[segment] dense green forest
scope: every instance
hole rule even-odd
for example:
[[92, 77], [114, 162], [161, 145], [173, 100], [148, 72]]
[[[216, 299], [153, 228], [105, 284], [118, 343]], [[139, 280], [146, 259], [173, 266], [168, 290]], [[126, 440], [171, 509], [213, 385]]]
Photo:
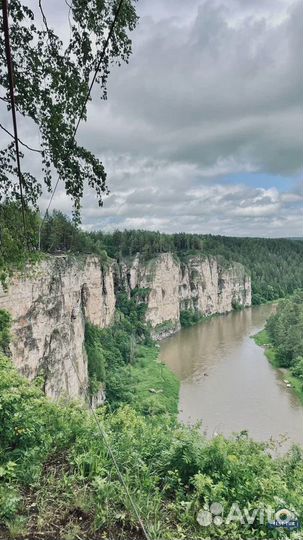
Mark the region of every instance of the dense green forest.
[[134, 255], [139, 252], [148, 259], [160, 253], [171, 251], [182, 257], [189, 254], [219, 255], [228, 261], [234, 261], [242, 263], [252, 275], [253, 304], [258, 304], [286, 296], [303, 287], [303, 241], [286, 239], [240, 238], [179, 233], [170, 235], [157, 232], [134, 230], [106, 233], [99, 231], [89, 233], [82, 230], [60, 212], [55, 211], [42, 222], [38, 213], [28, 210], [27, 215], [28, 242], [26, 247], [20, 238], [21, 214], [17, 204], [10, 203], [0, 206], [0, 226], [1, 234], [0, 257], [0, 270], [3, 274], [8, 264], [19, 265], [29, 258], [35, 259], [40, 256], [39, 246], [44, 253], [68, 252], [81, 253], [95, 253], [105, 262], [107, 257], [118, 259]]
[[286, 369], [284, 382], [289, 384], [294, 388], [303, 404], [303, 290], [298, 290], [291, 296], [278, 302], [276, 311], [268, 320], [264, 329], [253, 337], [258, 345], [265, 347], [265, 354], [274, 367]]
[[266, 325], [266, 330], [271, 344], [274, 348], [275, 356], [275, 363], [280, 367], [290, 368], [290, 372], [298, 381], [298, 387], [301, 391], [303, 396], [303, 291], [298, 291], [292, 297], [279, 303], [276, 313], [270, 317]]
[[[290, 298], [278, 303], [277, 312], [270, 317], [266, 325], [266, 329], [269, 335], [270, 339], [276, 350], [278, 359], [280, 366], [293, 368], [303, 360], [303, 291], [298, 291]], [[303, 379], [303, 371], [302, 376]]]
[[242, 263], [251, 272], [252, 282], [253, 303], [258, 304], [266, 301], [270, 301], [290, 294], [296, 290], [303, 287], [303, 241], [299, 240], [279, 239], [245, 238], [236, 238], [210, 235], [205, 237], [205, 248], [206, 252], [214, 253], [223, 255], [227, 260], [234, 260]]

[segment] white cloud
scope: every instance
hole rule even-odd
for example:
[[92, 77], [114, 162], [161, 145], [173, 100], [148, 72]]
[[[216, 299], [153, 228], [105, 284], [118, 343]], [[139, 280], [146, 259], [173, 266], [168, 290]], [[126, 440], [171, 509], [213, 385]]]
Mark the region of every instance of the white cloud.
[[[109, 230], [129, 228], [140, 228], [176, 232], [180, 231], [235, 235], [248, 235], [273, 236], [298, 235], [301, 229], [300, 217], [297, 206], [301, 196], [295, 193], [281, 193], [274, 186], [268, 189], [249, 187], [242, 183], [226, 183], [223, 179], [205, 178], [202, 169], [189, 167], [187, 163], [149, 161], [148, 165], [139, 159], [131, 161], [128, 170], [127, 161], [112, 158], [110, 170], [112, 181], [112, 195], [105, 200], [104, 209], [96, 209], [93, 194], [87, 193], [85, 199], [85, 213], [84, 228], [91, 228], [92, 222], [98, 228]], [[121, 179], [125, 176], [130, 178], [133, 189], [129, 189], [128, 184], [122, 184]], [[124, 170], [123, 176], [120, 170]]]

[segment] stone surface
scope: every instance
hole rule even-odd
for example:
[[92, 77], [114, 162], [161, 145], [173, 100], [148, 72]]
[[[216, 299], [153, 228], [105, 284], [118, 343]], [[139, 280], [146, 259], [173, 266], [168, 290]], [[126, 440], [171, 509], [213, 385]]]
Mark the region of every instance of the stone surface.
[[[85, 319], [101, 328], [109, 326], [113, 320], [116, 300], [114, 290], [126, 289], [130, 295], [136, 289], [138, 299], [148, 304], [146, 319], [151, 324], [155, 338], [163, 338], [180, 329], [180, 311], [190, 309], [206, 315], [231, 311], [235, 304], [251, 306], [251, 281], [241, 264], [221, 262], [215, 257], [191, 256], [182, 262], [172, 253], [164, 253], [147, 262], [139, 255], [119, 264], [114, 263], [105, 270], [101, 268], [98, 258], [93, 256], [51, 256], [22, 273], [14, 273], [6, 291], [0, 284], [0, 309], [4, 309], [11, 313], [13, 319], [11, 349], [12, 358], [20, 371], [31, 380], [39, 375], [43, 377], [46, 394], [55, 399], [65, 394], [72, 397], [84, 397], [88, 384], [87, 360], [84, 345]], [[104, 392], [102, 387], [92, 404], [96, 407], [105, 400]]]
[[215, 257], [201, 258], [203, 257], [190, 257], [187, 262], [182, 264], [180, 270], [180, 284], [179, 289], [180, 309], [185, 310], [192, 309], [199, 312], [204, 315], [211, 315], [215, 313], [225, 313], [231, 311], [236, 304], [244, 307], [251, 305], [251, 282], [242, 265], [238, 263], [219, 263]]
[[197, 256], [187, 257], [186, 261], [181, 261], [174, 255], [170, 253], [164, 253], [147, 262], [137, 256], [127, 264], [123, 263], [121, 273], [124, 284], [130, 291], [134, 289], [149, 289], [147, 298], [148, 308], [146, 318], [151, 324], [157, 337], [162, 338], [178, 330], [180, 326], [180, 311], [185, 310], [194, 310], [203, 315], [210, 315], [216, 313], [223, 313], [231, 311], [234, 305], [251, 306], [251, 281], [243, 266], [238, 263], [219, 262], [217, 258], [213, 257]]
[[92, 256], [78, 258], [66, 256], [50, 257], [21, 273], [17, 273], [11, 278], [7, 291], [0, 287], [0, 308], [9, 311], [13, 318], [11, 348], [12, 357], [20, 372], [32, 380], [38, 375], [43, 375], [45, 393], [54, 399], [66, 394], [72, 397], [80, 397], [85, 394], [88, 382], [87, 361], [84, 344], [85, 319], [101, 327], [108, 326], [111, 322], [114, 314], [115, 304], [113, 274], [110, 268], [107, 272], [102, 271], [98, 259]]

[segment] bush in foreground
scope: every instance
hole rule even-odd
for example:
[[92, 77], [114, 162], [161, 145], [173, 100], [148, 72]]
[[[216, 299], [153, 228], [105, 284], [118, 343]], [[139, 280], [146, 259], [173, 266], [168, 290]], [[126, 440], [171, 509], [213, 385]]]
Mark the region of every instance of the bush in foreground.
[[[39, 538], [42, 532], [44, 537], [66, 540], [80, 538], [87, 540], [110, 538], [129, 540], [143, 538], [139, 525], [91, 412], [76, 403], [55, 404], [46, 399], [40, 391], [17, 374], [9, 359], [0, 355], [0, 522], [5, 529], [3, 538]], [[213, 502], [221, 503], [226, 512], [234, 501], [251, 511], [265, 506], [294, 508], [301, 518], [303, 510], [303, 468], [302, 451], [295, 449], [285, 457], [273, 460], [264, 445], [252, 441], [244, 434], [229, 440], [219, 436], [210, 441], [205, 440], [197, 429], [191, 429], [178, 425], [170, 414], [143, 416], [126, 405], [110, 415], [105, 408], [98, 410], [99, 421], [104, 428], [125, 480], [148, 529], [151, 538], [171, 539], [230, 538], [287, 538], [288, 532], [268, 531], [266, 525], [246, 525], [235, 521], [229, 524], [201, 526], [197, 523], [197, 514], [203, 506]]]

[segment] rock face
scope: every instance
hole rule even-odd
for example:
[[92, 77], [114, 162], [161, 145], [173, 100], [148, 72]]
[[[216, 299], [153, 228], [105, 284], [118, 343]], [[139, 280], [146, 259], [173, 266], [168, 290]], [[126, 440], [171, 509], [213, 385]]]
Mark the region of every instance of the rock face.
[[238, 263], [227, 264], [225, 261], [220, 264], [217, 258], [212, 257], [208, 258], [190, 257], [187, 262], [181, 265], [181, 270], [179, 291], [180, 309], [185, 310], [191, 309], [199, 312], [204, 315], [211, 315], [215, 313], [223, 314], [230, 311], [237, 305], [245, 307], [251, 305], [251, 282], [242, 265]]
[[137, 256], [131, 263], [122, 265], [122, 270], [121, 274], [124, 285], [130, 291], [136, 289], [147, 295], [148, 310], [146, 316], [154, 330], [154, 335], [159, 338], [164, 337], [178, 330], [180, 326], [180, 312], [184, 310], [193, 310], [198, 312], [202, 315], [210, 315], [216, 313], [223, 313], [231, 311], [236, 305], [251, 306], [251, 281], [241, 264], [237, 263], [230, 264], [213, 257], [194, 256], [188, 257], [182, 262], [171, 253], [165, 253], [146, 263]]
[[[49, 257], [22, 273], [15, 273], [6, 290], [0, 284], [0, 309], [4, 309], [11, 313], [13, 321], [12, 329], [11, 352], [13, 360], [21, 372], [31, 380], [39, 375], [43, 377], [45, 393], [55, 399], [63, 395], [80, 398], [85, 395], [88, 383], [87, 361], [84, 344], [85, 320], [101, 328], [109, 326], [113, 320], [116, 300], [115, 289], [126, 289], [130, 295], [132, 291], [148, 305], [146, 318], [151, 325], [155, 337], [162, 338], [180, 329], [180, 311], [193, 310], [205, 315], [231, 311], [236, 304], [244, 306], [251, 306], [251, 282], [242, 265], [221, 262], [215, 257], [192, 256], [181, 262], [176, 256], [170, 253], [164, 253], [147, 262], [138, 256], [129, 261], [111, 265], [105, 270], [101, 268], [98, 258], [93, 256], [77, 257], [63, 256]], [[104, 390], [102, 387], [91, 405], [97, 406], [104, 401]]]
[[28, 268], [26, 272], [14, 275], [10, 281], [7, 291], [0, 287], [0, 309], [6, 309], [12, 316], [13, 322], [12, 329], [11, 352], [13, 360], [21, 372], [31, 380], [39, 375], [43, 376], [45, 393], [54, 399], [66, 394], [72, 397], [80, 397], [85, 394], [88, 382], [87, 361], [84, 344], [85, 319], [101, 327], [108, 326], [111, 322], [114, 314], [115, 304], [113, 273], [110, 268], [107, 272], [102, 271], [98, 259], [92, 256], [77, 259], [66, 256], [48, 258], [32, 268]]
[[130, 265], [123, 264], [121, 274], [123, 285], [130, 292], [135, 289], [141, 289], [143, 298], [148, 304], [146, 318], [153, 328], [158, 330], [157, 335], [163, 337], [168, 333], [176, 332], [180, 327], [179, 289], [180, 275], [180, 265], [178, 260], [170, 253], [165, 253], [147, 262], [141, 261], [138, 255]]

